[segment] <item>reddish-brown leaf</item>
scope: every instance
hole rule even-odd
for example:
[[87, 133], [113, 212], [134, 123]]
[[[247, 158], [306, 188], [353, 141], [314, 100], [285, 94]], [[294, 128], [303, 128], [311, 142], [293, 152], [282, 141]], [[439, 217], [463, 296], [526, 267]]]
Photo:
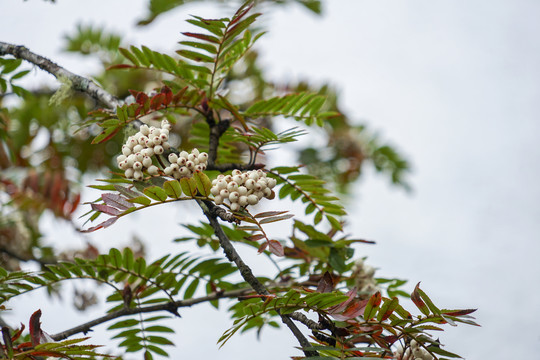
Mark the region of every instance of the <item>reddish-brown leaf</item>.
[[165, 100], [165, 95], [160, 93], [152, 97], [150, 104], [150, 108], [156, 110], [160, 108], [163, 104]]
[[90, 228], [85, 230], [80, 230], [80, 232], [86, 233], [93, 232], [102, 228], [105, 228], [115, 223], [118, 219], [118, 217], [116, 216], [114, 216], [96, 226]]
[[[121, 210], [125, 210], [133, 206], [133, 204], [128, 201], [127, 200], [127, 199], [117, 194], [110, 193], [102, 194], [101, 198], [105, 203], [105, 204], [110, 206], [115, 207]], [[118, 214], [113, 214], [116, 215]]]
[[264, 242], [259, 246], [258, 251], [259, 254], [263, 252], [268, 246], [268, 242]]
[[39, 309], [32, 314], [30, 318], [29, 325], [29, 330], [31, 338], [32, 345], [35, 346], [39, 344], [40, 343], [41, 331], [41, 325], [40, 320], [41, 314], [42, 314], [40, 309]]
[[354, 287], [345, 294], [350, 297], [342, 303], [329, 308], [329, 313], [333, 316], [335, 316], [331, 314], [337, 314], [342, 312], [355, 297], [357, 293], [357, 291], [356, 287]]
[[266, 212], [262, 212], [255, 215], [254, 218], [262, 218], [267, 217], [280, 215], [289, 212], [287, 211], [268, 211]]
[[113, 65], [106, 68], [106, 70], [121, 69], [130, 68], [134, 68], [135, 66], [127, 64], [115, 64], [117, 65]]
[[478, 309], [462, 309], [460, 310], [441, 310], [441, 313], [445, 315], [454, 316], [461, 316], [470, 314], [476, 311]]
[[323, 293], [327, 293], [333, 291], [335, 286], [334, 277], [327, 270], [319, 281], [317, 287], [317, 292]]
[[426, 316], [430, 314], [430, 312], [429, 308], [426, 304], [422, 299], [419, 292], [419, 289], [420, 281], [415, 287], [414, 291], [411, 294], [411, 299], [413, 302], [422, 313]]
[[186, 36], [203, 40], [214, 43], [219, 44], [220, 41], [216, 37], [209, 35], [199, 33], [183, 32], [182, 34]]
[[111, 206], [103, 204], [96, 204], [92, 203], [91, 206], [93, 210], [97, 211], [110, 215], [115, 216], [120, 214], [122, 212], [119, 210]]
[[251, 241], [257, 241], [265, 238], [265, 236], [261, 234], [256, 234], [245, 238], [246, 240]]
[[270, 240], [269, 243], [269, 250], [274, 254], [281, 257], [284, 256], [284, 250], [282, 245], [279, 241], [275, 240]]
[[165, 98], [164, 103], [166, 106], [170, 104], [172, 100], [173, 96], [172, 90], [167, 86], [163, 86], [161, 89], [161, 93], [164, 94]]
[[330, 315], [333, 317], [337, 320], [339, 321], [343, 321], [352, 319], [357, 317], [363, 314], [366, 306], [368, 302], [368, 300], [360, 300], [354, 299], [354, 301], [350, 304], [347, 307], [344, 312], [340, 314], [336, 314]]
[[137, 103], [141, 105], [144, 105], [148, 99], [148, 95], [147, 95], [143, 92], [138, 92], [136, 93], [138, 94], [134, 95]]

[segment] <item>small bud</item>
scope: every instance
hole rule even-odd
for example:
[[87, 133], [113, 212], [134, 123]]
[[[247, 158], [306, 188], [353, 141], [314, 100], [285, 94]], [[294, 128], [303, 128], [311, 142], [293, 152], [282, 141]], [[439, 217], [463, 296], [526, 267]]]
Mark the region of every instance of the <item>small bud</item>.
[[220, 205], [223, 204], [223, 197], [219, 195], [218, 195], [214, 197], [214, 201], [216, 205]]
[[167, 167], [164, 169], [164, 173], [166, 176], [170, 176], [173, 172], [173, 168], [170, 166], [168, 167]]
[[244, 186], [239, 186], [237, 190], [238, 192], [241, 196], [245, 196], [248, 195], [248, 189]]
[[235, 212], [240, 210], [241, 206], [237, 203], [231, 203], [230, 208], [231, 211]]
[[246, 207], [244, 206], [248, 205], [248, 197], [246, 196], [240, 196], [238, 200], [238, 204], [243, 207]]
[[149, 168], [152, 164], [152, 159], [150, 158], [151, 157], [145, 156], [142, 161], [142, 165], [147, 168]]
[[120, 155], [116, 157], [117, 164], [118, 164], [123, 161], [127, 159], [127, 156], [125, 155]]
[[237, 191], [239, 186], [238, 185], [235, 181], [232, 181], [227, 184], [227, 190], [228, 188], [229, 192], [232, 192]]
[[142, 163], [138, 161], [136, 161], [135, 163], [134, 161], [133, 168], [135, 170], [141, 170], [142, 168]]
[[121, 170], [125, 170], [129, 168], [127, 161], [128, 160], [123, 160], [125, 161], [121, 161], [118, 165], [118, 166]]
[[224, 198], [228, 198], [229, 195], [229, 191], [226, 189], [221, 189], [219, 195], [222, 196]]
[[122, 148], [122, 153], [124, 156], [128, 156], [132, 153], [131, 148], [126, 145], [123, 145]]
[[189, 176], [191, 175], [191, 171], [187, 167], [183, 166], [181, 168], [180, 166], [179, 172], [181, 176]]
[[155, 154], [158, 155], [162, 154], [164, 152], [164, 148], [160, 145], [155, 145], [153, 148]]
[[189, 154], [185, 151], [181, 151], [180, 156], [182, 158], [183, 158], [187, 159]]
[[240, 197], [239, 193], [235, 191], [236, 192], [230, 192], [229, 196], [228, 198], [231, 203], [234, 203], [238, 201]]
[[221, 190], [217, 187], [215, 186], [211, 188], [210, 191], [213, 196], [215, 196], [219, 195], [220, 191]]
[[240, 185], [243, 184], [244, 180], [241, 176], [237, 175], [235, 175], [232, 177], [232, 181], [233, 181]]
[[248, 202], [250, 205], [254, 205], [258, 203], [259, 200], [257, 196], [253, 194], [247, 197]]
[[249, 176], [249, 179], [253, 179], [255, 181], [259, 180], [259, 174], [255, 171], [251, 171], [248, 176]]
[[153, 175], [157, 175], [159, 171], [158, 167], [154, 165], [150, 165], [152, 166], [148, 167], [148, 171], [147, 169], [148, 174]]
[[143, 135], [138, 138], [138, 144], [142, 146], [146, 146], [146, 143], [148, 139], [147, 137]]
[[145, 136], [146, 136], [150, 133], [150, 129], [149, 129], [148, 125], [144, 124], [140, 126], [140, 132]]
[[133, 154], [134, 153], [140, 152], [143, 148], [143, 146], [138, 144], [134, 146], [132, 150]]
[[241, 175], [242, 173], [240, 170], [236, 169], [232, 171], [232, 175], [235, 176]]
[[137, 160], [135, 155], [133, 154], [132, 154], [128, 156], [126, 160], [128, 167], [130, 167], [131, 168], [135, 162]]
[[171, 164], [177, 162], [178, 158], [177, 154], [173, 153], [171, 153], [170, 155], [169, 153], [168, 159]]
[[267, 178], [267, 184], [270, 189], [274, 188], [276, 185], [277, 181], [273, 178]]
[[206, 163], [208, 159], [208, 154], [204, 152], [198, 155], [198, 161], [201, 163]]
[[133, 168], [129, 167], [131, 168], [126, 169], [124, 173], [125, 177], [129, 179], [129, 178], [133, 178], [134, 172]]
[[250, 178], [245, 181], [245, 187], [249, 190], [251, 190], [255, 188], [255, 184], [256, 184], [255, 180], [254, 180]]
[[263, 189], [263, 193], [264, 197], [268, 198], [270, 195], [271, 197], [272, 191], [268, 186], [267, 188]]

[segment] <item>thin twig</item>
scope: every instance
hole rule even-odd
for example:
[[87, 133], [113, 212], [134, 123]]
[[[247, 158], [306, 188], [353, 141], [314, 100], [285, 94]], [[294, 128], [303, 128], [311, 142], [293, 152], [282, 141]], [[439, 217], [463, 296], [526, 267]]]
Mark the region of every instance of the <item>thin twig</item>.
[[128, 308], [124, 308], [88, 322], [80, 325], [68, 330], [52, 335], [53, 340], [58, 341], [62, 340], [79, 333], [87, 333], [95, 326], [112, 320], [121, 317], [136, 314], [163, 311], [167, 311], [179, 316], [177, 309], [183, 307], [188, 307], [196, 304], [224, 298], [233, 298], [247, 294], [253, 291], [251, 288], [240, 289], [222, 292], [215, 292], [203, 297], [177, 301], [142, 307]]
[[7, 55], [11, 55], [16, 58], [25, 60], [50, 73], [58, 79], [62, 78], [66, 78], [70, 80], [74, 89], [85, 93], [95, 99], [100, 103], [111, 109], [114, 109], [122, 103], [115, 97], [100, 87], [91, 80], [73, 73], [60, 66], [48, 59], [32, 52], [24, 46], [15, 45], [3, 42], [0, 42], [0, 56]]
[[[253, 274], [251, 268], [247, 265], [245, 263], [236, 251], [234, 247], [224, 232], [217, 219], [216, 215], [212, 215], [212, 210], [215, 205], [210, 202], [206, 202], [198, 201], [199, 204], [213, 229], [228, 260], [235, 263], [243, 279], [260, 295], [270, 295], [269, 291], [266, 288]], [[300, 344], [302, 348], [307, 348], [311, 346], [309, 342], [306, 338], [294, 323], [290, 315], [283, 315], [276, 309], [282, 320], [289, 328]], [[317, 356], [318, 352], [314, 351], [302, 350], [307, 357], [312, 356]]]

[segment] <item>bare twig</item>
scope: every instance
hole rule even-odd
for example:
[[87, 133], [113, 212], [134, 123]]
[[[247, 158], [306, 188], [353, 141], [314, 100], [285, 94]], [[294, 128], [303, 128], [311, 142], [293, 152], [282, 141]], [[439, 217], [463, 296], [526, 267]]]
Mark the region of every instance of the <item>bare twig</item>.
[[0, 56], [5, 55], [11, 55], [16, 58], [25, 60], [48, 72], [57, 78], [66, 78], [70, 80], [74, 89], [83, 92], [87, 94], [109, 108], [114, 109], [122, 103], [118, 99], [100, 87], [91, 80], [73, 73], [60, 66], [48, 59], [40, 55], [34, 53], [25, 47], [2, 42], [0, 42]]
[[203, 297], [177, 301], [142, 307], [128, 308], [124, 308], [88, 322], [80, 325], [68, 330], [52, 335], [53, 340], [58, 341], [62, 340], [79, 333], [88, 333], [93, 327], [98, 325], [120, 317], [136, 314], [163, 311], [167, 311], [179, 316], [177, 310], [178, 308], [190, 306], [201, 303], [224, 298], [233, 298], [247, 294], [253, 291], [251, 288], [240, 289], [222, 292], [215, 292]]
[[[250, 267], [243, 261], [226, 235], [220, 225], [215, 214], [212, 215], [214, 204], [210, 202], [206, 202], [199, 201], [199, 204], [213, 229], [228, 260], [235, 263], [245, 281], [260, 295], [269, 295], [270, 293], [262, 283], [254, 276]], [[302, 348], [310, 347], [310, 344], [306, 338], [294, 323], [290, 315], [281, 315], [279, 310], [275, 310], [280, 314], [282, 320], [289, 328], [300, 344]], [[307, 357], [319, 355], [316, 351], [312, 351], [304, 350], [304, 353]]]

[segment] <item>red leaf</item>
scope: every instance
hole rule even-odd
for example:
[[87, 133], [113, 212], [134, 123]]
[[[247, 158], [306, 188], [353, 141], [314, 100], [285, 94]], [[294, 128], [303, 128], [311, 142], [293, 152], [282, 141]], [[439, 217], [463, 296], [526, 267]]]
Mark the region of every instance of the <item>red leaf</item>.
[[41, 310], [39, 309], [32, 314], [30, 318], [29, 325], [29, 330], [31, 338], [32, 345], [35, 346], [39, 344], [40, 343], [41, 331], [40, 325]]
[[25, 328], [25, 325], [21, 323], [21, 328], [14, 333], [11, 337], [11, 341], [14, 342], [20, 337]]
[[342, 303], [329, 308], [329, 314], [335, 314], [339, 313], [344, 310], [347, 306], [355, 297], [357, 293], [357, 290], [358, 289], [354, 288], [350, 290], [345, 294], [350, 297]]
[[115, 64], [117, 65], [113, 65], [106, 68], [106, 70], [121, 69], [130, 68], [134, 68], [135, 66], [127, 64]]
[[162, 106], [165, 100], [165, 95], [160, 93], [152, 97], [150, 104], [150, 108], [155, 110]]
[[148, 96], [143, 92], [138, 92], [137, 95], [134, 95], [137, 103], [141, 105], [144, 105], [148, 99]]
[[430, 311], [428, 307], [422, 299], [419, 293], [419, 289], [420, 281], [415, 287], [414, 291], [411, 294], [411, 299], [413, 302], [418, 308], [426, 316], [430, 314]]
[[268, 211], [266, 212], [262, 212], [255, 215], [254, 218], [260, 218], [274, 216], [280, 215], [289, 212], [287, 211]]
[[246, 240], [251, 241], [257, 241], [262, 239], [266, 237], [265, 236], [261, 234], [255, 234], [257, 235], [253, 235], [245, 238]]
[[215, 37], [214, 36], [197, 33], [185, 32], [181, 33], [186, 36], [195, 38], [218, 44], [219, 44], [219, 39], [218, 39]]
[[349, 320], [357, 317], [363, 314], [365, 308], [369, 300], [354, 300], [346, 309], [342, 314], [338, 314], [332, 315], [330, 315], [336, 319], [336, 320], [341, 321]]
[[118, 219], [119, 218], [115, 216], [113, 217], [112, 217], [98, 225], [85, 230], [80, 230], [80, 232], [86, 233], [93, 232], [102, 228], [105, 228], [111, 225], [117, 221]]
[[[132, 207], [134, 205], [133, 204], [129, 202], [123, 197], [117, 194], [109, 193], [105, 193], [107, 194], [102, 194], [101, 198], [107, 205], [115, 207], [122, 210], [125, 210]], [[114, 214], [112, 215], [116, 215], [118, 214]]]
[[317, 288], [317, 292], [324, 293], [332, 292], [335, 286], [334, 277], [327, 271], [326, 271], [323, 276], [318, 283]]
[[445, 315], [454, 316], [461, 316], [470, 314], [476, 311], [478, 309], [463, 309], [461, 310], [442, 310], [441, 313]]
[[91, 204], [92, 209], [96, 211], [98, 211], [104, 213], [108, 215], [115, 216], [120, 214], [122, 212], [121, 211], [114, 207], [103, 204]]
[[279, 241], [275, 240], [270, 240], [269, 243], [269, 250], [274, 254], [281, 257], [284, 256], [284, 250], [282, 245]]
[[258, 249], [258, 252], [259, 254], [263, 252], [268, 246], [268, 242], [263, 242]]
[[166, 86], [163, 86], [161, 89], [161, 93], [165, 95], [165, 97], [164, 104], [166, 105], [170, 104], [172, 100], [173, 94], [170, 88]]

